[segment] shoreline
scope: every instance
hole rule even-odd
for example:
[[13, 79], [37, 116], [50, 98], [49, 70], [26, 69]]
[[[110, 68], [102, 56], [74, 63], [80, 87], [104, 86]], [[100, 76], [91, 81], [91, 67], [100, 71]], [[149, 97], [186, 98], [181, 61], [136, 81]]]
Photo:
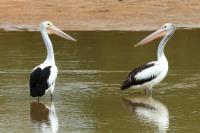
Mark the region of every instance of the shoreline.
[[[32, 32], [39, 31], [39, 28], [35, 28], [31, 26], [17, 25], [13, 25], [11, 26], [6, 26], [4, 27], [0, 26], [0, 31], [6, 31], [4, 32], [15, 31], [25, 31]], [[91, 29], [87, 30], [83, 29], [82, 30], [80, 29], [73, 29], [69, 30], [65, 29], [61, 29], [64, 31], [81, 31], [79, 32], [86, 31], [106, 31], [104, 32], [109, 31], [118, 31], [133, 32], [148, 31], [152, 31], [160, 27], [158, 25], [158, 27], [146, 29], [99, 29], [101, 30]], [[198, 29], [196, 30], [200, 29], [200, 26], [182, 26], [178, 27], [179, 26], [175, 27], [178, 29], [176, 30], [191, 30]]]
[[56, 26], [63, 30], [70, 31], [145, 31], [154, 30], [161, 26], [165, 23], [170, 22], [175, 24], [179, 28], [200, 28], [200, 15], [198, 14], [200, 11], [200, 2], [197, 0], [188, 1], [186, 0], [181, 1], [173, 0], [164, 1], [156, 0], [149, 1], [137, 0], [101, 0], [97, 1], [91, 0], [65, 0], [67, 1], [59, 0], [56, 1], [52, 0], [35, 1], [33, 0], [0, 0], [0, 29], [7, 31], [37, 31], [39, 26], [40, 22], [47, 20], [51, 21]]

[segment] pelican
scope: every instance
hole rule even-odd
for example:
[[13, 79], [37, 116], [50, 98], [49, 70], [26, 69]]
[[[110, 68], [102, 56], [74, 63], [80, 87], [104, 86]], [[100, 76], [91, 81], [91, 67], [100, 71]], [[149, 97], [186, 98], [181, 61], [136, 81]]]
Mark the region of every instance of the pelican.
[[164, 52], [164, 48], [167, 42], [173, 34], [174, 33], [176, 29], [175, 25], [171, 23], [166, 23], [168, 24], [165, 24], [156, 31], [155, 32], [148, 36], [137, 44], [134, 46], [140, 46], [152, 41], [157, 38], [163, 37], [158, 47], [157, 54], [157, 61], [154, 61], [146, 64], [134, 69], [135, 70], [131, 71], [126, 80], [122, 83], [121, 90], [124, 90], [130, 88], [128, 87], [139, 88], [145, 88], [145, 92], [152, 93], [152, 87], [162, 81], [166, 75], [168, 71], [168, 62], [165, 56]]
[[54, 89], [55, 83], [57, 76], [57, 68], [55, 63], [53, 47], [50, 39], [48, 35], [49, 34], [53, 33], [64, 38], [72, 41], [76, 41], [75, 39], [66, 34], [62, 31], [56, 27], [50, 22], [49, 21], [45, 21], [40, 24], [40, 31], [46, 47], [47, 51], [47, 56], [45, 61], [41, 64], [37, 66], [33, 69], [31, 74], [30, 76], [30, 80], [29, 84], [30, 88], [30, 95], [33, 97], [38, 97], [38, 99], [39, 101], [39, 97], [43, 96], [46, 93], [44, 92], [50, 91], [51, 99], [52, 101]]

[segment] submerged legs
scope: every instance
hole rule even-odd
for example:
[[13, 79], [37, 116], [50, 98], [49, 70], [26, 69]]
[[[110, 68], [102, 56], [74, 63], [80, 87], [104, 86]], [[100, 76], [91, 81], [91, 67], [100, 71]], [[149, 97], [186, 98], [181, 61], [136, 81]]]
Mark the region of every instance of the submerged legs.
[[53, 101], [53, 93], [50, 93], [51, 101]]
[[55, 82], [50, 89], [50, 90], [51, 102], [53, 99], [53, 95], [55, 84]]
[[152, 88], [145, 88], [145, 94], [149, 96], [152, 96]]
[[38, 100], [39, 103], [39, 95], [37, 100]]

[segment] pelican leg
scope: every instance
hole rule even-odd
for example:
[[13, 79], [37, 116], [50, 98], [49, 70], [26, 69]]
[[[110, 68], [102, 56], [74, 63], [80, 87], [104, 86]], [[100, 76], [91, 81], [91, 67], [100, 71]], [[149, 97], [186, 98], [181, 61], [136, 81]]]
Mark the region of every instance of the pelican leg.
[[53, 101], [53, 93], [50, 93], [51, 101]]
[[39, 97], [38, 95], [38, 100], [37, 98], [38, 102], [40, 102]]
[[145, 95], [148, 95], [149, 91], [148, 88], [145, 88]]
[[149, 91], [149, 96], [152, 96], [152, 88], [150, 88]]
[[145, 95], [152, 96], [152, 88], [145, 88]]
[[51, 102], [53, 99], [53, 95], [55, 84], [55, 82], [50, 89], [50, 90]]

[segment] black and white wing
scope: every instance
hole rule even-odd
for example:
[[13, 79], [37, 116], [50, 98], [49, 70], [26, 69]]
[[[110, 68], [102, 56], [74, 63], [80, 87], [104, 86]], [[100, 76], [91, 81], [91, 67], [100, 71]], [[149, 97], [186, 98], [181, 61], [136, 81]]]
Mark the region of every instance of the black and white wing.
[[47, 66], [49, 67], [44, 67], [46, 68], [42, 69], [39, 67], [38, 67], [35, 69], [33, 71], [30, 76], [30, 80], [29, 84], [30, 88], [30, 95], [33, 97], [38, 97], [38, 96], [40, 97], [45, 94], [45, 90], [49, 88], [49, 84], [48, 81], [51, 71], [51, 66]]
[[139, 67], [130, 72], [130, 73], [125, 81], [122, 83], [121, 90], [127, 89], [132, 86], [141, 85], [154, 79], [158, 76], [161, 72], [158, 66], [155, 62], [151, 62], [151, 63], [146, 64]]

